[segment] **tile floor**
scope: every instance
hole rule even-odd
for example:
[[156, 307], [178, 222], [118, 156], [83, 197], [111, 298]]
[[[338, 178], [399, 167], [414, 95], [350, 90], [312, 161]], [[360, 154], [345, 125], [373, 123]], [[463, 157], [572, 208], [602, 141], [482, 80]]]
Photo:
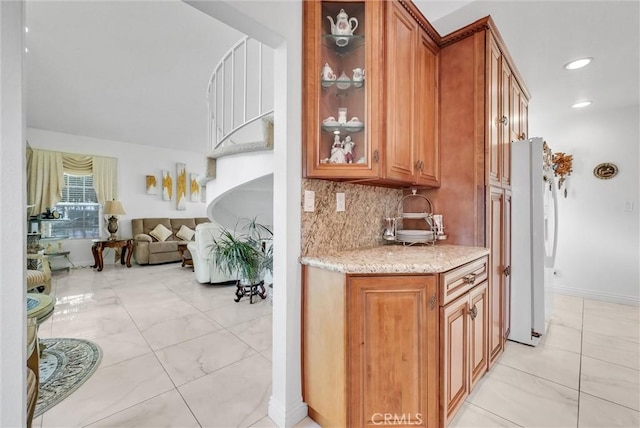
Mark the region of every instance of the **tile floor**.
[[[96, 341], [103, 349], [103, 360], [95, 374], [72, 395], [34, 421], [34, 427], [276, 427], [266, 414], [271, 390], [271, 306], [266, 300], [250, 305], [248, 301], [233, 302], [233, 286], [199, 285], [190, 270], [177, 264], [166, 265], [125, 268], [119, 265], [107, 265], [102, 273], [85, 268], [54, 276], [53, 293], [57, 300], [55, 313], [39, 330], [40, 337], [80, 337]], [[509, 342], [499, 362], [480, 382], [452, 423], [451, 427], [640, 427], [639, 381], [640, 377], [640, 310], [636, 307], [617, 305], [556, 294], [554, 316], [542, 346], [534, 348]], [[313, 427], [318, 425], [306, 418], [297, 427]]]

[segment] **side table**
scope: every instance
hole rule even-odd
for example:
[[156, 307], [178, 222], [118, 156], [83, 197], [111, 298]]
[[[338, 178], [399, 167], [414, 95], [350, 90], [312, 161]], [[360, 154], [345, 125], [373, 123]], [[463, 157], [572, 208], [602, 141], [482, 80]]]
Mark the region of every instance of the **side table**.
[[129, 238], [124, 239], [109, 240], [97, 239], [92, 240], [92, 252], [94, 259], [94, 263], [93, 268], [97, 268], [98, 271], [102, 271], [104, 266], [103, 259], [103, 248], [122, 248], [121, 257], [121, 264], [124, 265], [126, 255], [126, 266], [131, 267], [130, 261], [133, 251], [133, 240]]
[[189, 266], [193, 269], [193, 260], [191, 254], [187, 248], [188, 242], [184, 241], [185, 242], [178, 242], [178, 252], [179, 252], [182, 263], [181, 267]]

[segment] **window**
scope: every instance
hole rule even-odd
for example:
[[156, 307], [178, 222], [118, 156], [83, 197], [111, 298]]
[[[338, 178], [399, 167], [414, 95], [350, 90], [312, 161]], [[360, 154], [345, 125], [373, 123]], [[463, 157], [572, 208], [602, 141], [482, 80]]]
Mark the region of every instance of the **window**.
[[93, 185], [93, 175], [79, 176], [64, 173], [64, 179], [65, 185], [62, 195], [62, 199], [54, 208], [60, 213], [60, 217], [63, 221], [53, 223], [52, 230], [54, 236], [67, 236], [71, 239], [99, 238], [101, 236], [100, 229], [100, 208]]

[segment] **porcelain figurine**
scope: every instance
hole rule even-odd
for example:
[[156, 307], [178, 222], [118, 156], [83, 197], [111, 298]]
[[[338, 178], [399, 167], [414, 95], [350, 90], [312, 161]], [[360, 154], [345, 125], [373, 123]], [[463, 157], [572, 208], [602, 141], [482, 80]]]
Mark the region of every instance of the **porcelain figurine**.
[[[358, 26], [358, 20], [354, 17], [349, 18], [346, 12], [342, 8], [336, 18], [335, 23], [331, 16], [327, 16], [331, 24], [331, 34], [335, 36], [351, 36], [354, 32]], [[348, 37], [334, 37], [335, 41], [338, 46], [342, 47], [346, 46], [349, 42]]]
[[353, 149], [354, 151], [355, 142], [353, 142], [350, 136], [346, 136], [344, 141], [343, 144], [343, 149], [346, 163], [351, 164], [354, 162], [354, 156]]
[[345, 154], [343, 147], [343, 143], [340, 139], [340, 137], [337, 133], [334, 137], [334, 142], [331, 150], [330, 163], [346, 163]]
[[322, 80], [327, 81], [332, 81], [336, 80], [336, 76], [331, 68], [328, 63], [325, 63], [325, 64], [322, 69], [321, 76]]

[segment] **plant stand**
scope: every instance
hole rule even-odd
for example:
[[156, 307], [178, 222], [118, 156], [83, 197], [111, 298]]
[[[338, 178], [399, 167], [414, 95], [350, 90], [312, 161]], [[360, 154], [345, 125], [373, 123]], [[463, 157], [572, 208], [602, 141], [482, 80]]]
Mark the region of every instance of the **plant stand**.
[[253, 296], [257, 295], [264, 300], [267, 296], [266, 290], [264, 286], [264, 281], [260, 281], [259, 283], [248, 285], [242, 285], [239, 279], [236, 283], [237, 288], [235, 293], [236, 297], [234, 300], [235, 302], [239, 302], [242, 297], [249, 296], [250, 300], [250, 304], [253, 304]]

